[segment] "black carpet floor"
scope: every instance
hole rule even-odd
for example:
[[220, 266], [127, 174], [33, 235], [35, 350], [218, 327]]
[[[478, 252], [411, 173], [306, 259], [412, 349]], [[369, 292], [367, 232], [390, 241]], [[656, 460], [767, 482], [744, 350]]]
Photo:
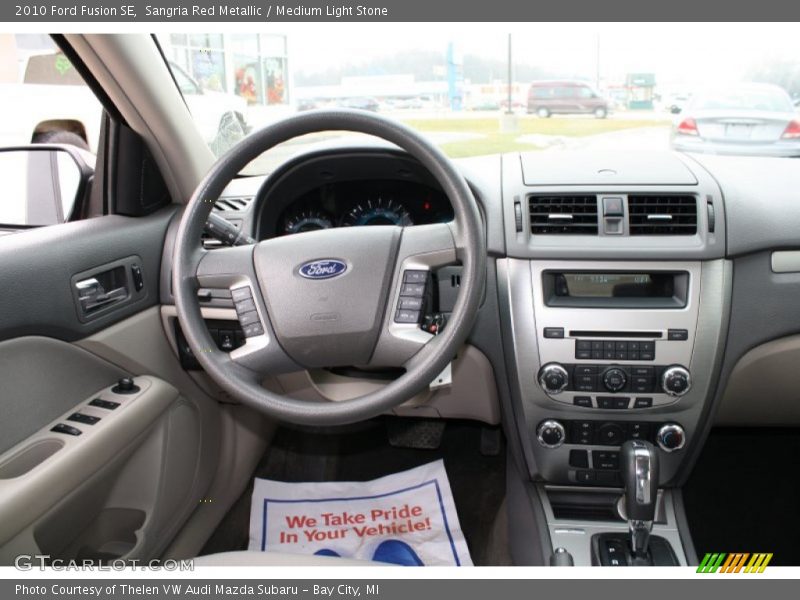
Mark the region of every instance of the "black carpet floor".
[[708, 552], [770, 552], [774, 554], [771, 565], [800, 566], [800, 449], [800, 432], [796, 429], [714, 429], [683, 492], [691, 533], [700, 560]]
[[[504, 522], [505, 472], [506, 451], [502, 441], [497, 455], [487, 456], [481, 453], [481, 434], [484, 426], [469, 421], [448, 421], [439, 448], [435, 450], [396, 448], [388, 444], [387, 431], [391, 418], [386, 417], [348, 428], [320, 429], [283, 427], [278, 430], [272, 443], [256, 470], [255, 477], [290, 482], [315, 481], [366, 481], [418, 466], [443, 458], [453, 493], [460, 522], [475, 565], [507, 564], [505, 557], [507, 540], [495, 523]], [[252, 483], [231, 509], [203, 548], [201, 554], [247, 549], [249, 518]]]

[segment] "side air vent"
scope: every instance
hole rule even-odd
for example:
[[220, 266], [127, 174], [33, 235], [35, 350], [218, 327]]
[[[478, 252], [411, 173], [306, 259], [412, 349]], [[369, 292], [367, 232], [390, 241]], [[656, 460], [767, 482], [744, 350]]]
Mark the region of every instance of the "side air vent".
[[630, 235], [694, 235], [697, 230], [697, 199], [690, 195], [628, 195], [629, 226]]
[[214, 205], [215, 210], [227, 212], [237, 212], [246, 210], [248, 206], [253, 199], [253, 197], [221, 197]]
[[596, 235], [598, 231], [598, 220], [597, 199], [595, 195], [551, 195], [547, 196], [529, 196], [528, 200], [532, 234], [573, 234]]

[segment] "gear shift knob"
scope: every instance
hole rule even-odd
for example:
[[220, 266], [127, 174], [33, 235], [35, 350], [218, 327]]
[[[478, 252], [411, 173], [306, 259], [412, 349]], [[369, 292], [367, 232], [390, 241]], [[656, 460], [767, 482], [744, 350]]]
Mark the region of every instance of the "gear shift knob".
[[626, 509], [631, 535], [631, 547], [635, 557], [644, 557], [647, 553], [649, 538], [655, 515], [659, 478], [659, 470], [658, 457], [655, 447], [648, 442], [640, 440], [629, 440], [622, 445], [620, 459], [622, 475], [625, 487], [625, 497]]

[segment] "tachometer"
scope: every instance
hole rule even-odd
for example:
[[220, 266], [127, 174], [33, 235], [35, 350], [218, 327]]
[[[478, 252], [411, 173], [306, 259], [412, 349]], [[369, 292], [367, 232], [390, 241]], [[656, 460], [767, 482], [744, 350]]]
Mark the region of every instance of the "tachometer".
[[316, 230], [327, 229], [333, 226], [331, 219], [321, 212], [314, 210], [307, 210], [291, 215], [284, 221], [284, 234], [293, 234]]
[[374, 200], [369, 200], [356, 204], [344, 217], [342, 224], [346, 226], [387, 225], [410, 226], [413, 222], [409, 214], [401, 203], [379, 196]]

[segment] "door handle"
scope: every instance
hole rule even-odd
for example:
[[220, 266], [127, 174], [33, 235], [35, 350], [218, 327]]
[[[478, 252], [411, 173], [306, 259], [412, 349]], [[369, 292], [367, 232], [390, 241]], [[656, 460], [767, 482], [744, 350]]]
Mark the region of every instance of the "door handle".
[[126, 299], [128, 295], [128, 291], [127, 287], [123, 286], [106, 291], [102, 285], [96, 278], [92, 277], [78, 282], [76, 284], [80, 306], [82, 310], [85, 314], [121, 301]]

